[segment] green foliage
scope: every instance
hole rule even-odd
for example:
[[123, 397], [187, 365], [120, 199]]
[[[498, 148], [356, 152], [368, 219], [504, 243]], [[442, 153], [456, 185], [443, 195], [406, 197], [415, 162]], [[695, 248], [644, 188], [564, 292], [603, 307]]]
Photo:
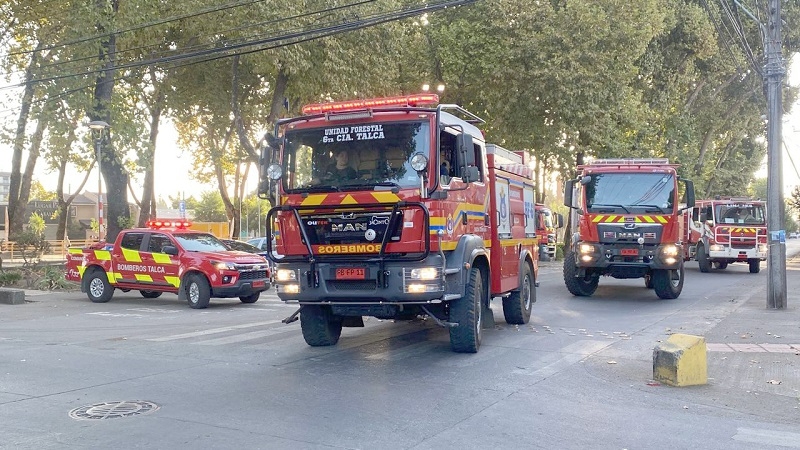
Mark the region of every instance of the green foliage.
[[24, 231], [18, 234], [15, 238], [15, 244], [22, 256], [25, 266], [34, 265], [38, 264], [43, 254], [49, 250], [50, 245], [45, 239], [45, 223], [43, 218], [39, 215], [35, 213], [30, 216], [28, 225]]
[[0, 273], [0, 286], [13, 286], [17, 284], [22, 278], [22, 274], [18, 271], [2, 270]]
[[74, 284], [66, 280], [63, 268], [59, 266], [54, 266], [46, 265], [41, 267], [37, 277], [38, 278], [35, 284], [36, 288], [42, 290], [66, 290], [74, 287]]

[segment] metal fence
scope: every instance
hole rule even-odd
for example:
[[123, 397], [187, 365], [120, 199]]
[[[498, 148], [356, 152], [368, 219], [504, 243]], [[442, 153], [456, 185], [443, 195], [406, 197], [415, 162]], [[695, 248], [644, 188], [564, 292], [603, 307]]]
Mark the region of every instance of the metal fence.
[[[50, 240], [46, 241], [48, 245], [46, 250], [41, 259], [50, 261], [59, 260], [65, 260], [69, 247], [82, 247], [97, 242], [97, 240], [87, 239], [85, 240]], [[18, 245], [13, 241], [3, 241], [0, 245], [0, 250], [2, 253], [2, 259], [6, 261], [24, 261], [22, 246]]]

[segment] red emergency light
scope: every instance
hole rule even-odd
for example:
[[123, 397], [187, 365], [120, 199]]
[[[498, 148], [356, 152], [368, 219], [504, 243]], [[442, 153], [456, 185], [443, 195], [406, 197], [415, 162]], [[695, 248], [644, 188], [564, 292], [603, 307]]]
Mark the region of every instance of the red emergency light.
[[302, 110], [302, 114], [313, 114], [364, 109], [379, 107], [396, 106], [410, 106], [435, 105], [439, 103], [439, 98], [437, 94], [432, 94], [424, 93], [422, 94], [414, 94], [402, 96], [352, 100], [335, 102], [311, 104], [303, 106]]
[[156, 219], [152, 220], [149, 220], [146, 224], [147, 227], [152, 229], [171, 228], [184, 229], [188, 229], [192, 225], [191, 222], [184, 220], [157, 219]]

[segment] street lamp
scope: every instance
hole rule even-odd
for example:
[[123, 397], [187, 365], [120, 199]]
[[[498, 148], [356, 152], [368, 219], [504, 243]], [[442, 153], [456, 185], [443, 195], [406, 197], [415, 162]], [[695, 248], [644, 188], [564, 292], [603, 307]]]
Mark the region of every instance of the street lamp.
[[96, 120], [98, 121], [92, 121], [87, 125], [92, 131], [96, 159], [98, 170], [98, 187], [97, 206], [98, 228], [98, 241], [102, 240], [103, 236], [103, 216], [102, 185], [101, 158], [101, 147], [105, 131], [110, 127], [107, 122]]

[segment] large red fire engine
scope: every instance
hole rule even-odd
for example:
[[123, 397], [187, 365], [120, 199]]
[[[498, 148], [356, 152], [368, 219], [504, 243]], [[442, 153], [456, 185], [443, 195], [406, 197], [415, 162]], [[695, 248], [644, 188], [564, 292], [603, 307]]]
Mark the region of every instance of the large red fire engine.
[[275, 135], [268, 138], [273, 154], [266, 148], [262, 157], [260, 195], [277, 200], [265, 223], [276, 226], [275, 278], [279, 299], [301, 307], [284, 322], [292, 322], [299, 315], [304, 338], [310, 346], [336, 345], [343, 326], [363, 326], [363, 316], [398, 319], [427, 316], [449, 330], [451, 347], [455, 352], [478, 352], [483, 327], [493, 323], [490, 300], [502, 296], [504, 319], [511, 324], [527, 324], [536, 298], [537, 254], [532, 176], [516, 153], [485, 143], [482, 132], [475, 126], [484, 121], [458, 106], [441, 104], [433, 93], [397, 97], [316, 104], [304, 107], [302, 116], [278, 121]]
[[760, 262], [766, 260], [768, 247], [767, 238], [766, 205], [764, 201], [733, 197], [710, 200], [699, 200], [694, 208], [683, 213], [686, 246], [684, 248], [684, 260], [697, 260], [701, 272], [708, 272], [712, 266], [718, 269], [725, 269], [729, 263], [739, 262], [748, 263], [750, 273], [760, 272]]
[[[576, 210], [578, 217], [578, 232], [573, 235], [564, 263], [564, 281], [569, 291], [575, 296], [590, 296], [596, 291], [601, 274], [617, 278], [645, 278], [645, 286], [654, 288], [660, 299], [675, 299], [681, 294], [684, 278], [679, 212], [694, 205], [694, 190], [692, 181], [678, 179], [676, 168], [665, 159], [606, 159], [579, 166], [580, 174], [577, 180], [567, 180], [565, 188], [565, 205]], [[685, 183], [686, 206], [679, 207], [678, 181]]]
[[548, 261], [556, 258], [558, 238], [557, 237], [557, 229], [563, 227], [563, 216], [559, 213], [554, 212], [541, 203], [536, 203], [535, 207], [537, 228], [537, 235], [539, 238], [539, 255], [542, 261]]

